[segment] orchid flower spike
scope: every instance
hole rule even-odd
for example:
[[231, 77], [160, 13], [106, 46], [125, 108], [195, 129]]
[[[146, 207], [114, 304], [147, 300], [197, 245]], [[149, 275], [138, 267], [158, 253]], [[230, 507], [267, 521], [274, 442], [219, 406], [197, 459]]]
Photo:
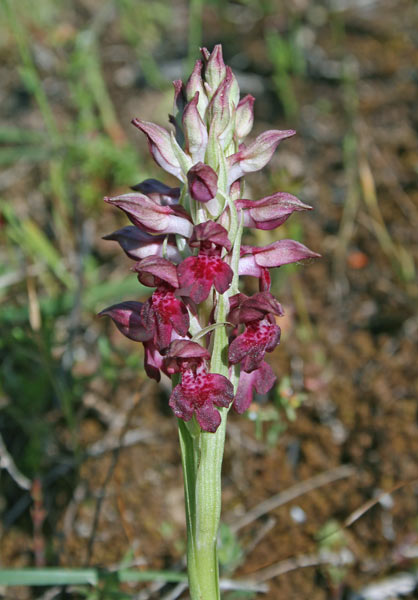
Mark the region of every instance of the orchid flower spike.
[[[244, 227], [269, 231], [279, 228], [294, 212], [311, 210], [309, 206], [289, 193], [280, 191], [259, 200], [250, 200], [243, 195], [243, 177], [248, 173], [260, 170], [269, 162], [281, 141], [294, 135], [294, 130], [270, 130], [260, 134], [247, 144], [243, 141], [250, 134], [254, 120], [254, 96], [248, 95], [241, 99], [237, 79], [223, 60], [222, 47], [218, 44], [211, 53], [205, 47], [187, 82], [174, 81], [174, 113], [169, 119], [176, 131], [136, 118], [132, 122], [147, 138], [151, 155], [159, 166], [179, 181], [178, 187], [171, 187], [152, 178], [135, 185], [129, 193], [105, 200], [125, 213], [132, 223], [104, 237], [118, 243], [129, 258], [135, 261], [133, 269], [142, 284], [154, 289], [146, 302], [123, 301], [100, 312], [110, 317], [123, 335], [144, 345], [146, 373], [158, 380], [162, 372], [174, 380], [169, 405], [178, 418], [186, 422], [194, 421], [201, 431], [215, 433], [221, 422], [221, 411], [233, 407], [240, 415], [250, 406], [254, 392], [266, 393], [273, 387], [276, 377], [264, 357], [279, 344], [282, 308], [270, 291], [270, 269], [320, 256], [297, 241], [286, 239], [275, 240], [263, 247], [240, 244]], [[260, 291], [249, 297], [239, 291], [239, 276], [258, 277]]]

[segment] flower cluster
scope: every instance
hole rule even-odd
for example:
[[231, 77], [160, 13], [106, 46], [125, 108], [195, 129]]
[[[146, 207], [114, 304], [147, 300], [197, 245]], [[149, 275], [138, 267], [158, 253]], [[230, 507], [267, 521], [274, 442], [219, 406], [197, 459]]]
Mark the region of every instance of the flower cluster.
[[[174, 81], [175, 98], [174, 114], [169, 117], [175, 133], [155, 124], [137, 119], [131, 122], [147, 136], [150, 151], [157, 164], [180, 181], [180, 186], [172, 188], [156, 180], [149, 179], [133, 187], [131, 193], [104, 200], [124, 211], [132, 223], [104, 238], [117, 241], [128, 256], [135, 261], [134, 270], [142, 284], [155, 289], [147, 302], [127, 301], [107, 308], [100, 314], [110, 316], [121, 332], [130, 339], [143, 343], [145, 351], [145, 368], [148, 375], [159, 381], [161, 372], [179, 381], [173, 390], [169, 403], [176, 416], [186, 421], [195, 416], [202, 430], [214, 432], [222, 421], [217, 407], [228, 407], [232, 404], [237, 412], [242, 413], [249, 407], [254, 392], [267, 393], [276, 381], [272, 369], [264, 360], [265, 353], [273, 351], [280, 339], [280, 329], [275, 320], [283, 314], [281, 306], [270, 292], [270, 269], [319, 255], [296, 241], [283, 239], [263, 247], [241, 245], [243, 227], [271, 230], [282, 225], [293, 212], [311, 209], [291, 194], [279, 192], [256, 201], [244, 198], [243, 175], [262, 169], [271, 158], [280, 141], [293, 135], [294, 131], [268, 130], [247, 145], [242, 142], [252, 129], [254, 99], [250, 94], [240, 100], [238, 83], [230, 68], [224, 64], [221, 46], [217, 45], [211, 53], [202, 49], [203, 60], [198, 60], [187, 83]], [[227, 328], [229, 345], [225, 354], [230, 377], [210, 371], [215, 331], [218, 327]], [[259, 292], [249, 297], [239, 291], [238, 282], [241, 275], [252, 276], [259, 279]], [[232, 382], [238, 365], [241, 373], [235, 391]], [[218, 310], [221, 300], [226, 309], [222, 316]]]

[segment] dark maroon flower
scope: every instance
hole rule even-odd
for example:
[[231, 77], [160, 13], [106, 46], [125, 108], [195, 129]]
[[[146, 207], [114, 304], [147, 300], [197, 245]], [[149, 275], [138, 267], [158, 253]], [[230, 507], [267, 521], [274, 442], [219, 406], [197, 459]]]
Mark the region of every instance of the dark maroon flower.
[[[110, 234], [103, 237], [103, 239], [117, 241], [128, 257], [137, 261], [148, 256], [158, 256], [162, 257], [164, 252], [169, 260], [177, 264], [182, 258], [175, 242], [175, 237], [172, 235], [152, 235], [145, 232], [134, 225], [130, 225], [122, 228]], [[164, 241], [168, 238], [164, 248]]]
[[200, 426], [204, 431], [215, 432], [221, 421], [220, 413], [215, 407], [228, 407], [233, 399], [233, 385], [227, 378], [220, 374], [208, 373], [206, 361], [210, 356], [208, 352], [198, 344], [190, 341], [177, 340], [171, 345], [167, 359], [173, 372], [181, 372], [181, 381], [174, 389], [170, 398], [169, 404], [176, 416], [186, 421], [190, 420], [194, 413]]
[[173, 287], [166, 285], [161, 285], [157, 289], [143, 306], [141, 312], [142, 320], [146, 329], [151, 332], [151, 335], [158, 350], [162, 350], [168, 347], [173, 337], [173, 330], [182, 337], [187, 334], [189, 327], [189, 317], [187, 309], [184, 303], [175, 295]]
[[187, 257], [183, 262], [178, 265], [178, 275], [181, 288], [187, 291], [187, 295], [197, 304], [202, 302], [208, 297], [212, 284], [218, 292], [222, 294], [229, 288], [233, 277], [233, 272], [229, 265], [222, 260], [219, 256], [211, 255], [201, 252], [196, 256]]
[[145, 371], [150, 378], [155, 379], [158, 383], [161, 378], [161, 370], [165, 371], [164, 366], [164, 357], [160, 353], [155, 345], [152, 341], [144, 342], [144, 367]]
[[158, 256], [149, 256], [138, 262], [133, 269], [134, 271], [138, 272], [138, 280], [144, 285], [151, 287], [156, 287], [167, 284], [172, 288], [179, 288], [179, 283], [177, 273], [176, 266], [166, 259]]
[[230, 345], [229, 350], [229, 360], [231, 364], [236, 364], [240, 362], [243, 370], [247, 372], [251, 372], [260, 367], [263, 360], [265, 352], [272, 352], [280, 341], [280, 328], [276, 325], [273, 315], [268, 315], [262, 319], [248, 322], [243, 333], [234, 339]]
[[230, 312], [228, 316], [228, 321], [234, 324], [246, 323], [264, 318], [268, 314], [273, 314], [279, 316], [283, 316], [284, 312], [280, 304], [274, 296], [269, 291], [264, 291], [253, 294], [250, 298], [240, 293], [230, 298]]
[[218, 250], [220, 255], [220, 249], [225, 248], [228, 252], [233, 248], [228, 237], [228, 232], [222, 225], [211, 220], [209, 220], [194, 227], [192, 235], [189, 240], [189, 246], [192, 248], [199, 248], [206, 251]]
[[156, 201], [163, 206], [168, 205], [177, 204], [180, 196], [180, 187], [172, 188], [157, 180], [151, 178], [143, 181], [131, 187], [132, 190], [140, 192]]
[[217, 192], [218, 175], [216, 173], [210, 166], [205, 164], [202, 162], [198, 162], [187, 172], [188, 185], [189, 193], [194, 200], [204, 203], [208, 202], [216, 196]]
[[260, 366], [249, 374], [243, 370], [241, 372], [238, 387], [233, 406], [237, 413], [242, 414], [248, 409], [253, 399], [254, 390], [260, 394], [266, 394], [273, 386], [276, 380], [276, 377], [272, 369], [268, 363], [262, 362]]
[[99, 314], [99, 316], [109, 316], [113, 321], [121, 333], [130, 339], [135, 341], [142, 342], [148, 341], [152, 338], [152, 334], [144, 324], [141, 314], [143, 303], [134, 301], [127, 301], [113, 305], [103, 310]]

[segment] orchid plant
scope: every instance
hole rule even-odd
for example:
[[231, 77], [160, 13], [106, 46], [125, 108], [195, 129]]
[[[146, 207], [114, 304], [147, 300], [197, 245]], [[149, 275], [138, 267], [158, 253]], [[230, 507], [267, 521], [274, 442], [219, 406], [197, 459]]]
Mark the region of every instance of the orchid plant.
[[[171, 187], [151, 178], [133, 187], [131, 193], [104, 200], [125, 212], [132, 224], [104, 237], [116, 241], [135, 264], [133, 268], [142, 284], [154, 289], [147, 302], [125, 301], [103, 310], [100, 315], [109, 315], [123, 335], [144, 345], [144, 367], [148, 376], [159, 381], [162, 373], [171, 378], [173, 386], [169, 404], [178, 420], [184, 479], [188, 539], [187, 552], [190, 594], [193, 600], [213, 600], [219, 598], [218, 564], [216, 547], [221, 507], [221, 472], [227, 416], [230, 408], [242, 415], [250, 406], [254, 391], [265, 394], [273, 387], [276, 378], [264, 355], [273, 351], [281, 339], [277, 318], [283, 315], [283, 308], [270, 291], [270, 269], [319, 255], [294, 240], [282, 239], [262, 247], [242, 244], [243, 227], [272, 230], [284, 223], [293, 212], [312, 208], [288, 193], [279, 192], [256, 201], [245, 198], [244, 175], [261, 169], [268, 163], [280, 142], [295, 134], [293, 130], [268, 130], [246, 146], [243, 141], [252, 129], [254, 99], [250, 94], [241, 99], [237, 80], [229, 67], [224, 64], [221, 45], [217, 45], [210, 54], [205, 47], [186, 84], [175, 80], [174, 114], [168, 117], [175, 130], [171, 132], [158, 125], [137, 119], [131, 122], [147, 136], [150, 151], [157, 164], [180, 181], [179, 187]], [[258, 278], [258, 292], [249, 297], [239, 290], [240, 275]]]

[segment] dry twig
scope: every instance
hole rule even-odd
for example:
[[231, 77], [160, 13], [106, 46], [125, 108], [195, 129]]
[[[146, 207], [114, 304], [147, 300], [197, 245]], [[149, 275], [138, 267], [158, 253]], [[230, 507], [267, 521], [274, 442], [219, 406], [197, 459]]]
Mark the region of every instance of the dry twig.
[[319, 474], [305, 481], [299, 483], [285, 490], [262, 502], [256, 506], [230, 525], [230, 529], [235, 533], [258, 518], [267, 513], [307, 493], [315, 489], [344, 478], [351, 477], [357, 471], [352, 465], [343, 465]]

